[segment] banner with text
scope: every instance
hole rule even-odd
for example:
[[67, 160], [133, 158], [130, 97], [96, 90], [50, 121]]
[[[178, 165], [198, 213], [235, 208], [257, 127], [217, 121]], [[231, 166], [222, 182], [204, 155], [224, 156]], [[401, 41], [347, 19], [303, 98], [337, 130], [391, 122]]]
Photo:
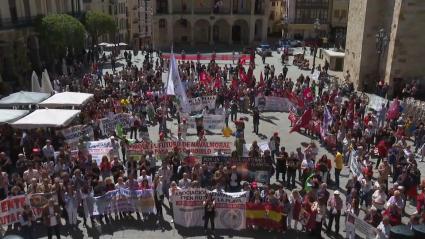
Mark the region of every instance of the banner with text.
[[220, 150], [224, 153], [230, 154], [231, 150], [231, 142], [221, 142], [199, 141], [195, 142], [181, 141], [166, 141], [164, 142], [159, 142], [155, 143], [147, 142], [143, 142], [129, 145], [128, 150], [130, 152], [137, 152], [142, 153], [148, 150], [152, 150], [155, 155], [166, 155], [170, 152], [173, 152], [174, 148], [176, 147], [181, 150], [185, 149], [189, 149], [192, 154], [197, 155], [210, 155], [214, 153], [219, 150]]
[[209, 114], [205, 115], [201, 115], [186, 117], [188, 126], [190, 128], [196, 128], [197, 124], [202, 124], [205, 130], [213, 130], [218, 129], [220, 130], [224, 128], [225, 124], [225, 115], [216, 115]]
[[206, 107], [208, 107], [208, 109], [214, 109], [215, 107], [216, 100], [216, 96], [201, 96], [203, 97], [190, 98], [188, 99], [191, 109], [192, 112], [197, 111], [201, 111]]
[[107, 155], [109, 159], [110, 157], [110, 153], [113, 148], [112, 149], [112, 144], [110, 139], [103, 139], [105, 140], [94, 141], [90, 141], [86, 143], [87, 154], [88, 153], [92, 156], [92, 160], [96, 160], [97, 164], [100, 165], [102, 157]]
[[214, 191], [210, 192], [204, 189], [186, 189], [178, 192], [172, 196], [174, 203], [173, 210], [175, 223], [185, 227], [194, 227], [203, 225], [203, 219], [205, 211], [204, 209], [203, 202], [206, 198], [207, 192], [211, 193], [212, 197], [215, 201], [215, 212], [216, 210], [215, 225], [217, 229], [229, 229], [242, 230], [246, 228], [245, 206], [248, 200], [248, 195], [246, 192], [232, 193], [216, 192]]
[[90, 215], [99, 215], [112, 213], [131, 212], [154, 213], [155, 215], [156, 212], [153, 195], [153, 189], [137, 190], [132, 190], [124, 189], [120, 188], [109, 192], [102, 196], [94, 198], [93, 211]]
[[259, 182], [266, 183], [269, 181], [271, 166], [266, 164], [263, 159], [259, 158], [245, 157], [241, 157], [233, 158], [230, 156], [202, 156], [202, 164], [206, 164], [210, 168], [214, 168], [216, 164], [226, 166], [231, 166], [236, 165], [238, 171], [241, 175], [243, 180], [252, 181], [254, 180]]
[[131, 124], [131, 115], [127, 113], [118, 113], [120, 114], [116, 114], [111, 117], [104, 118], [100, 119], [100, 130], [101, 128], [103, 134], [106, 135], [113, 135], [118, 124], [122, 125], [123, 128], [130, 128]]
[[78, 125], [71, 127], [59, 131], [64, 136], [65, 140], [65, 144], [66, 143], [69, 145], [70, 149], [76, 149], [78, 148], [78, 144], [80, 140], [82, 137], [86, 137], [90, 140], [94, 140], [94, 132], [92, 126], [84, 125]]
[[288, 98], [279, 97], [273, 96], [257, 96], [255, 99], [255, 104], [259, 109], [261, 111], [278, 111], [289, 112], [293, 104]]

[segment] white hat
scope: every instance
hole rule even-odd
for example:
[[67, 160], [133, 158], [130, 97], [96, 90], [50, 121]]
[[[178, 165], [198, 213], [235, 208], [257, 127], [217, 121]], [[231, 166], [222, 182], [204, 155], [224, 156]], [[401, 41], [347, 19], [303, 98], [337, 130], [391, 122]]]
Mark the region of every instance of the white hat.
[[335, 190], [334, 193], [334, 195], [340, 195], [340, 192], [337, 190]]

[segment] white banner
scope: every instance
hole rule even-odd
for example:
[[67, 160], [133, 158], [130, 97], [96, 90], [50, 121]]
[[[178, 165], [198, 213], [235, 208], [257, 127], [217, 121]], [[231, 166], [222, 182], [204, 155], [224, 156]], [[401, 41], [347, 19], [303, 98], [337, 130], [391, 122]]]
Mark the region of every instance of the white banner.
[[97, 164], [100, 165], [102, 157], [104, 156], [108, 156], [109, 159], [110, 157], [110, 153], [112, 149], [113, 149], [112, 144], [110, 139], [104, 139], [106, 140], [92, 141], [87, 142], [86, 146], [88, 153], [92, 156], [92, 160], [96, 160]]
[[[257, 144], [262, 152], [267, 151], [265, 150], [270, 150], [269, 145], [270, 144], [266, 141], [261, 141], [263, 142], [258, 142]], [[243, 152], [243, 156], [247, 157], [249, 153], [250, 147], [251, 149], [252, 144], [244, 144]]]
[[261, 111], [278, 111], [289, 112], [293, 103], [287, 98], [272, 96], [257, 96], [255, 100], [255, 104], [259, 109]]
[[190, 116], [186, 115], [181, 116], [187, 119], [187, 122], [188, 128], [196, 128], [198, 120], [203, 122], [202, 123], [204, 129], [209, 130], [219, 129], [220, 130], [224, 128], [225, 124], [225, 115], [214, 115], [210, 114], [201, 116], [202, 115], [194, 116]]
[[[227, 229], [242, 230], [246, 228], [246, 203], [248, 200], [248, 196], [247, 192], [231, 193], [218, 192], [212, 191], [212, 197], [215, 201], [216, 205], [215, 210], [216, 210], [215, 227], [219, 229]], [[175, 223], [185, 227], [190, 227], [203, 226], [204, 221], [203, 219], [205, 211], [204, 209], [203, 202], [206, 198], [207, 190], [203, 189], [186, 189], [178, 192], [174, 195], [172, 199], [174, 203], [173, 210]]]
[[361, 180], [363, 177], [362, 171], [362, 167], [361, 162], [357, 162], [358, 156], [356, 152], [357, 151], [352, 150], [350, 154], [350, 169], [354, 176], [355, 175], [356, 175], [358, 180]]
[[368, 94], [369, 100], [369, 107], [377, 111], [381, 109], [382, 108], [382, 104], [384, 104], [384, 107], [388, 102], [388, 100], [382, 97], [372, 94]]
[[100, 127], [104, 135], [111, 135], [115, 132], [115, 128], [117, 124], [121, 124], [124, 128], [130, 128], [131, 124], [131, 115], [127, 113], [119, 113], [121, 114], [116, 114], [111, 117], [107, 118], [104, 118], [100, 119]]
[[70, 127], [59, 131], [64, 136], [65, 140], [65, 141], [70, 147], [70, 149], [77, 149], [79, 141], [82, 137], [87, 136], [91, 140], [95, 139], [94, 138], [94, 132], [92, 126], [84, 125], [79, 125], [71, 127]]
[[216, 96], [202, 96], [204, 97], [189, 98], [188, 101], [192, 112], [197, 111], [201, 111], [206, 107], [208, 107], [208, 109], [214, 109], [215, 107], [216, 100]]
[[375, 238], [377, 233], [377, 229], [373, 226], [352, 213], [348, 213], [347, 218], [347, 224], [346, 222], [347, 228], [345, 228], [349, 231], [353, 231], [357, 234], [361, 236], [365, 236], [365, 238]]

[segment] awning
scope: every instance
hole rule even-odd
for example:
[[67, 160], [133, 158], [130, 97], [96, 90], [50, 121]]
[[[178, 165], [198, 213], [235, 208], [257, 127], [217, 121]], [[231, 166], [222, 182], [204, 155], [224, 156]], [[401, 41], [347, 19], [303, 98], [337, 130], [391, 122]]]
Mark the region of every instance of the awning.
[[24, 117], [11, 124], [13, 128], [26, 129], [40, 128], [57, 127], [63, 127], [69, 125], [72, 121], [80, 112], [80, 110], [74, 110], [52, 109], [39, 109]]
[[0, 109], [0, 124], [10, 123], [15, 121], [21, 118], [29, 113], [29, 111], [27, 110], [20, 110], [4, 109]]
[[9, 96], [5, 97], [0, 100], [0, 106], [13, 106], [32, 105], [37, 104], [48, 98], [49, 98], [50, 94], [45, 93], [33, 92], [21, 91], [9, 95]]
[[38, 105], [42, 107], [51, 107], [53, 108], [58, 107], [77, 106], [81, 106], [88, 102], [94, 96], [93, 94], [74, 92], [61, 92], [63, 93], [58, 93], [54, 95], [40, 103]]

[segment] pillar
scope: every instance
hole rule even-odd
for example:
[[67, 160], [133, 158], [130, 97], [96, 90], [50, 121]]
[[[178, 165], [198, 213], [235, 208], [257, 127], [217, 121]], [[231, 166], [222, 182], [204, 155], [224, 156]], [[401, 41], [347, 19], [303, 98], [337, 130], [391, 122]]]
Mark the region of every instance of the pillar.
[[214, 25], [210, 24], [209, 29], [209, 35], [210, 41], [209, 39], [209, 44], [212, 45], [214, 44], [213, 37], [213, 26]]
[[251, 0], [250, 2], [251, 12], [251, 16], [255, 14], [255, 0]]
[[230, 0], [230, 15], [233, 15], [233, 0]]
[[168, 5], [167, 3], [168, 7], [168, 13], [171, 14], [173, 13], [173, 0], [168, 0]]
[[261, 30], [262, 28], [261, 37], [261, 41], [264, 42], [267, 40], [267, 29], [268, 31], [267, 27], [268, 29], [267, 18], [266, 20], [263, 16], [262, 23]]
[[191, 28], [190, 35], [190, 44], [192, 47], [195, 43], [194, 42], [194, 33], [195, 35], [194, 30], [194, 26], [193, 23]]
[[168, 41], [169, 45], [173, 44], [174, 40], [173, 23], [173, 19], [171, 18], [167, 18], [167, 29]]
[[229, 37], [228, 44], [232, 45], [233, 44], [232, 33], [233, 24], [230, 25]]
[[194, 15], [194, 10], [195, 0], [191, 0], [191, 15]]
[[251, 15], [249, 27], [249, 40], [248, 44], [252, 44], [250, 43], [254, 42], [255, 36], [255, 18]]

